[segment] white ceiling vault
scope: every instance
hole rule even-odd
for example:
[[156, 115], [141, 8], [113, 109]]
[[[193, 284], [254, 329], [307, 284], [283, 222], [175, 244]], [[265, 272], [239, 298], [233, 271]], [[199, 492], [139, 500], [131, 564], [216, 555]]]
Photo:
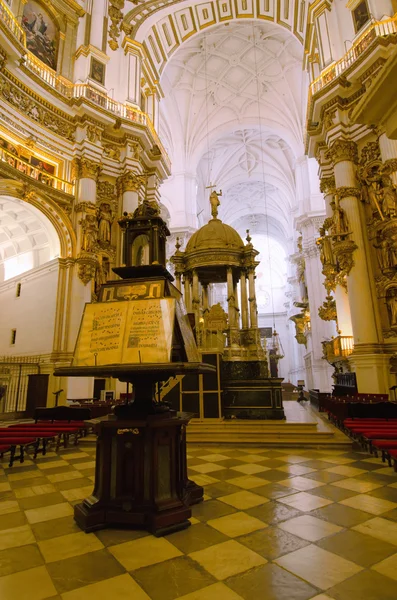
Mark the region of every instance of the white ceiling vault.
[[0, 282], [46, 262], [60, 255], [60, 245], [58, 236], [54, 228], [47, 218], [37, 209], [26, 202], [17, 199], [0, 196]]
[[291, 212], [296, 198], [295, 163], [304, 155], [303, 134], [303, 117], [306, 104], [307, 84], [302, 68], [303, 47], [296, 37], [284, 28], [269, 22], [247, 19], [223, 23], [193, 36], [176, 50], [168, 61], [161, 78], [164, 97], [160, 105], [160, 137], [170, 153], [174, 173], [193, 172], [197, 179], [197, 214], [203, 213], [204, 222], [209, 213], [208, 192], [205, 188], [211, 183], [223, 191], [220, 213], [221, 218], [231, 225], [256, 215], [258, 226], [282, 240], [291, 237]]

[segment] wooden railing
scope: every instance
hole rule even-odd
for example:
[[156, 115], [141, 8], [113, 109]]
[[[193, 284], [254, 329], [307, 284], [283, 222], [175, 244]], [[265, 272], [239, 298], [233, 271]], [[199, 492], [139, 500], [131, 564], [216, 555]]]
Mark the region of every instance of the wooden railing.
[[3, 148], [0, 148], [0, 160], [7, 163], [12, 167], [41, 183], [69, 194], [74, 194], [74, 186], [70, 183], [55, 176], [42, 169], [23, 160], [15, 154], [8, 151]]
[[375, 39], [397, 33], [397, 16], [390, 19], [382, 21], [374, 21], [363, 33], [341, 59], [331, 65], [322, 71], [321, 75], [311, 83], [310, 90], [311, 96], [317, 93], [341, 75], [351, 66], [352, 66], [359, 57], [372, 44]]
[[333, 348], [333, 352], [336, 357], [346, 357], [352, 354], [354, 347], [354, 341], [353, 337], [349, 336], [339, 336], [332, 340]]

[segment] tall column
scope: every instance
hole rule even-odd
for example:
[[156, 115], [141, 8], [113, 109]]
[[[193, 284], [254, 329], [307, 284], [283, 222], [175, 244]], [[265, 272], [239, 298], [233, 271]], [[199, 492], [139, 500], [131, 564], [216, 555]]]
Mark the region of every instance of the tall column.
[[258, 326], [257, 307], [255, 287], [255, 275], [254, 268], [249, 268], [248, 273], [249, 295], [249, 299], [248, 297], [249, 302], [250, 322], [250, 328], [257, 328]]
[[203, 284], [202, 289], [202, 299], [203, 313], [206, 314], [209, 310], [208, 288], [208, 284]]
[[191, 298], [190, 275], [186, 274], [184, 276], [184, 300], [187, 312], [191, 312], [192, 311]]
[[238, 281], [236, 280], [234, 284], [234, 294], [235, 314], [235, 323], [236, 327], [240, 328], [240, 314], [238, 296]]
[[175, 285], [178, 290], [181, 291], [181, 274], [179, 273], [175, 273]]
[[[334, 296], [336, 306], [338, 331], [340, 335], [349, 337], [353, 335], [352, 331], [351, 312], [346, 288], [338, 283], [335, 287]], [[324, 196], [326, 208], [326, 218], [332, 218], [333, 214], [331, 202], [333, 202], [336, 191], [336, 187], [335, 178], [333, 176], [322, 178], [320, 188]]]
[[383, 393], [388, 390], [388, 382], [385, 373], [385, 356], [379, 353], [379, 346], [381, 331], [371, 263], [367, 255], [367, 245], [365, 221], [360, 200], [361, 192], [357, 187], [356, 172], [356, 165], [358, 161], [357, 146], [353, 141], [338, 140], [330, 147], [330, 154], [333, 160], [336, 185], [336, 191], [342, 210], [346, 212], [349, 233], [348, 241], [341, 238], [333, 247], [339, 246], [337, 253], [339, 262], [347, 275], [347, 285], [349, 302], [351, 309], [352, 326], [355, 347], [350, 362], [355, 370], [359, 392], [366, 393]]
[[227, 267], [227, 293], [228, 309], [229, 325], [229, 329], [236, 327], [235, 320], [234, 294], [233, 276], [233, 272], [231, 267]]
[[196, 326], [198, 325], [199, 315], [200, 300], [199, 295], [199, 282], [198, 275], [196, 270], [193, 270], [192, 277], [192, 308], [196, 318]]
[[240, 284], [241, 304], [242, 329], [246, 329], [249, 327], [248, 306], [247, 288], [246, 283], [246, 274], [242, 271], [240, 275]]

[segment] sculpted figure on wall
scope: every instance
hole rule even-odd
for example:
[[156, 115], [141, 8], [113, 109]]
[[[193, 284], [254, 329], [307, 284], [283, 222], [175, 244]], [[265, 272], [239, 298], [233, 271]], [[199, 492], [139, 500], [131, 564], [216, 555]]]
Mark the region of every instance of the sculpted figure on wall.
[[98, 226], [96, 216], [92, 214], [87, 214], [87, 216], [79, 222], [82, 228], [81, 249], [87, 252], [93, 252], [95, 249], [98, 233]]
[[390, 315], [391, 325], [396, 327], [397, 323], [397, 288], [394, 288], [390, 290], [390, 291], [386, 301], [389, 309]]
[[106, 203], [102, 203], [100, 207], [98, 213], [98, 241], [107, 244], [111, 244], [111, 226], [114, 219], [110, 204]]
[[333, 211], [333, 218], [332, 222], [331, 231], [334, 236], [340, 236], [345, 235], [349, 233], [349, 227], [348, 220], [346, 214], [344, 210], [340, 205], [339, 197], [335, 194], [334, 200], [330, 203]]
[[358, 178], [362, 185], [362, 199], [369, 207], [369, 216], [371, 221], [377, 214], [383, 221], [386, 217], [393, 218], [397, 216], [397, 190], [391, 179], [389, 165], [383, 165], [381, 161], [377, 160], [358, 171]]

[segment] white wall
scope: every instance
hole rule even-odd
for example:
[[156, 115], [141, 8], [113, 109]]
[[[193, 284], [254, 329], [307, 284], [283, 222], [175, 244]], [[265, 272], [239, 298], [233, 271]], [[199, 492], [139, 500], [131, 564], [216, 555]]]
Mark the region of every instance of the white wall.
[[[51, 353], [53, 348], [53, 341], [56, 305], [56, 298], [58, 278], [58, 258], [50, 262], [0, 284], [0, 356], [7, 355], [35, 355]], [[11, 345], [11, 329], [17, 329], [15, 345]], [[17, 283], [21, 283], [21, 296], [16, 298]]]

